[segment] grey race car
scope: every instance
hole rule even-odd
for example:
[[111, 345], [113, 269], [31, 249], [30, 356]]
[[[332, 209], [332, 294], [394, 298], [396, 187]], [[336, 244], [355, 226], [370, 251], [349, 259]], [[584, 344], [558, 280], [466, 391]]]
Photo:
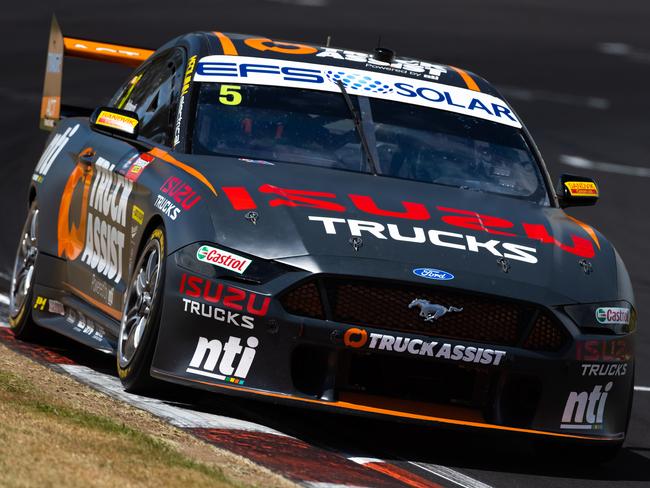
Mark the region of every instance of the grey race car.
[[[615, 249], [598, 231], [563, 212], [564, 207], [596, 203], [599, 188], [590, 178], [562, 175], [554, 189], [539, 152], [515, 112], [486, 80], [458, 68], [397, 56], [387, 48], [368, 53], [233, 34], [197, 32], [179, 37], [154, 51], [63, 37], [55, 22], [51, 33], [41, 123], [53, 132], [34, 171], [28, 202], [29, 212], [17, 254], [11, 293], [11, 324], [18, 338], [34, 339], [42, 326], [117, 357], [118, 374], [128, 391], [141, 391], [162, 380], [222, 393], [371, 416], [520, 433], [615, 452], [625, 439], [633, 390], [635, 313], [633, 293], [626, 269]], [[59, 105], [63, 58], [70, 55], [138, 66], [108, 105], [91, 112]]]

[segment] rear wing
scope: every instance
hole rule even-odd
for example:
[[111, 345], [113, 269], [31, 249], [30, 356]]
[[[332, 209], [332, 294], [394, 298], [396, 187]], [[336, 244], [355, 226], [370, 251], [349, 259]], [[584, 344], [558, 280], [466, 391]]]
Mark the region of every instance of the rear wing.
[[63, 61], [66, 56], [122, 64], [133, 67], [137, 67], [144, 61], [149, 58], [154, 51], [146, 49], [68, 37], [64, 37], [55, 16], [53, 16], [51, 24], [44, 82], [40, 116], [40, 128], [46, 130], [52, 130], [60, 119], [67, 113], [77, 113], [81, 110], [61, 104]]

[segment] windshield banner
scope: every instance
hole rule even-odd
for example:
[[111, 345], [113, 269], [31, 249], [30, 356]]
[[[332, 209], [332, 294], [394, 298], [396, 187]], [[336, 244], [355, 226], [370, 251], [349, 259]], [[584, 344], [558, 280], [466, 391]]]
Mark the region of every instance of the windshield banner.
[[338, 81], [342, 83], [351, 96], [364, 96], [428, 107], [467, 115], [518, 128], [522, 127], [516, 116], [503, 100], [488, 94], [466, 89], [423, 80], [361, 70], [345, 67], [336, 67], [318, 64], [252, 57], [220, 55], [213, 55], [202, 58], [199, 62], [194, 77], [194, 81], [203, 82], [249, 84], [308, 89], [332, 92], [340, 92]]

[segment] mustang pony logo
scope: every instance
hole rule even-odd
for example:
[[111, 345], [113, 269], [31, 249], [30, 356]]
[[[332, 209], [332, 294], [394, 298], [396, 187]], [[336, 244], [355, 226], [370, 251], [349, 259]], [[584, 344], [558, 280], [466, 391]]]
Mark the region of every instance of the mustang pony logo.
[[420, 299], [415, 299], [409, 304], [409, 308], [419, 307], [420, 311], [419, 315], [424, 318], [426, 322], [436, 320], [449, 312], [460, 312], [464, 309], [451, 306], [448, 308], [438, 304], [431, 304], [428, 300]]

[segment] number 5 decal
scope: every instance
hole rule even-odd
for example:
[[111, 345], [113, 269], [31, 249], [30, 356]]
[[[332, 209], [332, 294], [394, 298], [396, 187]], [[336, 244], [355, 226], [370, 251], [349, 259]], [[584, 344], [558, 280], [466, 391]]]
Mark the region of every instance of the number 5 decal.
[[220, 89], [219, 98], [220, 103], [227, 105], [239, 105], [242, 100], [242, 96], [240, 92], [241, 87], [238, 85], [221, 85]]

